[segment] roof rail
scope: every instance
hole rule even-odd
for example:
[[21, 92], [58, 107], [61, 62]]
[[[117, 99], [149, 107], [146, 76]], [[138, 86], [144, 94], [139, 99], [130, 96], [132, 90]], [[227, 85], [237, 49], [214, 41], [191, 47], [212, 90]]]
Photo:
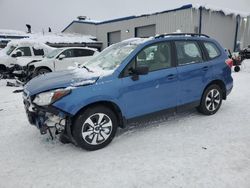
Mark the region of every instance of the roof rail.
[[211, 38], [208, 36], [208, 35], [196, 33], [171, 33], [167, 34], [162, 34], [155, 36], [155, 39], [162, 38], [170, 36], [187, 36], [196, 37], [194, 36], [198, 37], [196, 36], [201, 37]]

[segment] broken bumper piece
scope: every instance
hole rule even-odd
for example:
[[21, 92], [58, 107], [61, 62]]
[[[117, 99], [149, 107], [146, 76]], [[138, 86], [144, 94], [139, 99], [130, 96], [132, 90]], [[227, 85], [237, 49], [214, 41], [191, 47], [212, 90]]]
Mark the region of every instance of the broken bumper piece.
[[49, 132], [52, 138], [53, 138], [52, 131], [50, 130], [54, 129], [55, 130], [54, 132], [55, 134], [59, 134], [65, 132], [67, 122], [67, 115], [59, 110], [49, 106], [45, 107], [40, 107], [36, 106], [33, 104], [28, 100], [24, 100], [24, 103], [27, 116], [30, 123], [30, 124], [34, 125], [39, 129], [41, 134], [46, 134]]

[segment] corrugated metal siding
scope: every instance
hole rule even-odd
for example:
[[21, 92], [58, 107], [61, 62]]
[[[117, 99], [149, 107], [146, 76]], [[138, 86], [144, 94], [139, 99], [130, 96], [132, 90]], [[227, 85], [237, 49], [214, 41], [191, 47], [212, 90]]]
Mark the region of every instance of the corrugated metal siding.
[[236, 17], [232, 15], [233, 16], [226, 16], [221, 12], [216, 12], [205, 10], [203, 8], [202, 29], [202, 33], [206, 34], [217, 40], [224, 48], [228, 48], [232, 50], [234, 49], [234, 43], [236, 27]]
[[[135, 28], [138, 27], [150, 25], [156, 25], [156, 34], [171, 33], [180, 30], [183, 32], [197, 32], [199, 27], [199, 10], [194, 8], [190, 8], [181, 10], [139, 17], [132, 19], [124, 20], [100, 24], [95, 25], [95, 24], [74, 23], [69, 27], [67, 28], [65, 32], [72, 32], [79, 33], [88, 34], [96, 36], [98, 40], [103, 42], [103, 48], [107, 47], [107, 33], [119, 30], [121, 31], [121, 41], [130, 38], [135, 37]], [[217, 40], [221, 43], [223, 47], [233, 49], [234, 47], [234, 43], [236, 27], [236, 16], [232, 15], [225, 16], [222, 12], [211, 11], [203, 9], [202, 14], [202, 33], [206, 34]], [[240, 27], [239, 29], [238, 40], [242, 41], [242, 46], [246, 47], [250, 42], [250, 18], [245, 24], [243, 19], [241, 19]]]
[[156, 19], [156, 28], [157, 34], [168, 33], [176, 32], [177, 30], [181, 30], [181, 32], [194, 32], [194, 25], [196, 25], [197, 18], [193, 14], [192, 8], [180, 11], [172, 12], [165, 14], [158, 15], [158, 16]]
[[[103, 42], [103, 46], [105, 47], [107, 46], [107, 42], [106, 36], [107, 38], [107, 32], [118, 31], [116, 30], [121, 30], [121, 40], [124, 40], [133, 37], [135, 37], [135, 28], [138, 27], [149, 25], [156, 25], [156, 34], [169, 33], [175, 32], [175, 31], [179, 29], [183, 32], [194, 32], [195, 26], [199, 25], [198, 24], [197, 14], [195, 11], [194, 13], [192, 9], [184, 9], [186, 10], [182, 10], [171, 12], [141, 17], [134, 19], [117, 22], [109, 23], [105, 24], [97, 25], [97, 33], [96, 37]], [[128, 32], [125, 31], [130, 31]]]
[[97, 29], [95, 25], [91, 24], [85, 24], [74, 22], [76, 23], [72, 23], [72, 25], [65, 30], [64, 33], [74, 33], [85, 34], [95, 36], [97, 35], [96, 29]]
[[239, 33], [238, 37], [238, 41], [242, 42], [241, 43], [241, 48], [246, 48], [249, 44], [250, 46], [250, 17], [248, 17], [247, 20], [244, 20], [243, 17], [240, 21]]

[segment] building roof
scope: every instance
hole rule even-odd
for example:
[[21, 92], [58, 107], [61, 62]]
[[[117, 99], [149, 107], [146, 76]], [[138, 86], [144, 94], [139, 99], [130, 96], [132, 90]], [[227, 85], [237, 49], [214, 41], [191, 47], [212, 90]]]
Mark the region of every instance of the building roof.
[[193, 7], [192, 4], [187, 4], [189, 5], [185, 5], [179, 8], [169, 10], [161, 11], [163, 12], [158, 12], [150, 14], [145, 14], [137, 16], [131, 16], [125, 17], [114, 19], [103, 21], [86, 20], [75, 20], [70, 23], [62, 32], [63, 32], [71, 26], [72, 24], [77, 23], [90, 24], [95, 25], [99, 25], [109, 23], [122, 21], [129, 20], [142, 17], [146, 17], [148, 16], [160, 14], [170, 12], [181, 10], [188, 9]]
[[181, 7], [174, 9], [157, 12], [150, 14], [144, 14], [137, 16], [131, 16], [114, 19], [104, 21], [88, 20], [75, 20], [73, 21], [64, 29], [61, 31], [63, 32], [69, 28], [72, 24], [76, 23], [89, 24], [94, 25], [98, 25], [116, 22], [134, 19], [142, 17], [146, 17], [150, 16], [155, 15], [166, 13], [176, 11], [193, 8], [197, 9], [202, 8], [208, 10], [214, 11], [216, 12], [220, 12], [226, 15], [238, 15], [242, 17], [246, 17], [250, 16], [250, 13], [242, 12], [233, 10], [226, 8], [220, 8], [212, 6], [207, 5], [203, 5], [195, 4], [197, 5], [188, 4]]

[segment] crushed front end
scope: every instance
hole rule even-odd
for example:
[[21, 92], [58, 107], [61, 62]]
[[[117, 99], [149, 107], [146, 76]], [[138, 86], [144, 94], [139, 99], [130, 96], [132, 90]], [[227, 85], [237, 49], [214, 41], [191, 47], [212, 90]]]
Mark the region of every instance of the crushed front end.
[[51, 103], [47, 105], [42, 106], [38, 105], [34, 102], [39, 95], [31, 96], [30, 96], [28, 91], [24, 89], [23, 94], [23, 101], [25, 108], [26, 113], [30, 124], [34, 125], [39, 129], [41, 134], [43, 135], [49, 133], [52, 139], [57, 135], [60, 134], [68, 137], [69, 140], [72, 141], [71, 131], [70, 130], [71, 120], [70, 115], [52, 106]]

